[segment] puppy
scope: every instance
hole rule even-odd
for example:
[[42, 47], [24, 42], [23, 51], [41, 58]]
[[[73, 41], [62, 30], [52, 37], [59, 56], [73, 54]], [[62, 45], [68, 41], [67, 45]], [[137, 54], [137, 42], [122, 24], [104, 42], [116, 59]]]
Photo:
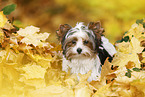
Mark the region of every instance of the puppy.
[[85, 74], [89, 72], [91, 69], [91, 75], [88, 79], [89, 83], [90, 82], [93, 80], [99, 80], [99, 79], [101, 72], [101, 67], [107, 57], [109, 57], [109, 61], [111, 61], [113, 56], [116, 52], [115, 48], [114, 47], [103, 35], [104, 30], [101, 26], [101, 23], [99, 22], [91, 22], [86, 26], [81, 22], [79, 23], [77, 23], [75, 27], [71, 27], [71, 26], [67, 24], [61, 25], [60, 26], [58, 31], [56, 31], [59, 41], [61, 41], [63, 52], [62, 70], [68, 72], [69, 69], [72, 74]]

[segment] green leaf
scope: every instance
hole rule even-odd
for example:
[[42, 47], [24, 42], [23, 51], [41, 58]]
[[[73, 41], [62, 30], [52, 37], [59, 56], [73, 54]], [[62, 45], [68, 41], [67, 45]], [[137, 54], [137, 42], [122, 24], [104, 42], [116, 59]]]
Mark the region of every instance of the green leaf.
[[138, 68], [133, 68], [133, 71], [140, 72], [140, 69]]
[[135, 21], [137, 22], [135, 23], [140, 24], [138, 23], [142, 24], [143, 23], [143, 19], [139, 19]]
[[15, 30], [19, 30], [19, 27], [18, 27], [14, 25], [13, 26], [17, 29]]
[[128, 72], [133, 72], [129, 69], [127, 69]]
[[5, 6], [2, 10], [4, 14], [4, 15], [8, 15], [13, 11], [15, 10], [16, 6], [16, 4], [10, 4], [12, 5]]
[[143, 28], [145, 28], [145, 21], [143, 24]]
[[125, 36], [123, 39], [123, 41], [128, 42], [129, 40], [129, 36]]
[[129, 69], [126, 70], [129, 71], [125, 73], [125, 77], [126, 76], [130, 78], [131, 78], [131, 72], [133, 72]]
[[124, 35], [129, 32], [127, 31], [124, 33]]
[[117, 40], [116, 43], [121, 43], [123, 41], [121, 40]]
[[130, 78], [131, 78], [131, 72], [126, 72], [125, 75], [126, 76]]

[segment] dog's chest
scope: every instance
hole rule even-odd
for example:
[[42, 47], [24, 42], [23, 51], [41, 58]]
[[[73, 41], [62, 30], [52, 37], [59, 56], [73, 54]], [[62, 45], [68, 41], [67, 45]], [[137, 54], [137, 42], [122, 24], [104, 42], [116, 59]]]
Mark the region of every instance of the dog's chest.
[[99, 58], [97, 57], [95, 58], [81, 59], [66, 60], [64, 57], [62, 65], [62, 70], [68, 72], [68, 69], [70, 69], [71, 73], [72, 73], [79, 74], [77, 73], [85, 74], [89, 72], [91, 69], [93, 74], [94, 73], [98, 75], [99, 72], [101, 72], [101, 70], [99, 70], [101, 64]]

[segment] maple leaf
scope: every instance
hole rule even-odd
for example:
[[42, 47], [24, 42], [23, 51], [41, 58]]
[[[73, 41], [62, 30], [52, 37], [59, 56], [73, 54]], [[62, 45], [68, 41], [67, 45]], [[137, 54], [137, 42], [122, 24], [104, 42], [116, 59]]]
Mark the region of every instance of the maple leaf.
[[24, 37], [27, 36], [32, 35], [40, 31], [40, 28], [32, 26], [28, 26], [24, 29], [20, 28], [20, 29], [21, 30], [17, 31], [18, 34]]
[[79, 96], [85, 97], [89, 97], [94, 93], [92, 92], [95, 88], [93, 86], [89, 85], [88, 81], [87, 80], [91, 74], [91, 71], [87, 72], [89, 73], [83, 75], [79, 74], [80, 77], [79, 82], [74, 88], [75, 90], [74, 89], [75, 95], [75, 97], [81, 97]]
[[32, 97], [74, 97], [74, 93], [72, 89], [69, 89], [61, 85], [52, 85], [48, 86], [44, 88], [42, 88], [29, 92], [29, 96]]
[[30, 64], [25, 65], [27, 66], [22, 67], [22, 70], [26, 73], [22, 74], [26, 79], [40, 78], [42, 78], [43, 79], [46, 72], [46, 69], [41, 67], [42, 66], [37, 65], [34, 63]]
[[101, 75], [101, 80], [105, 78], [103, 77], [105, 77], [111, 73], [113, 71], [111, 70], [112, 64], [108, 61], [108, 57], [105, 61], [104, 65], [102, 66]]
[[19, 31], [17, 31], [18, 34], [24, 37], [24, 38], [21, 39], [21, 42], [26, 44], [29, 45], [31, 44], [35, 46], [35, 47], [38, 46], [42, 47], [50, 45], [49, 43], [45, 43], [44, 41], [48, 38], [49, 34], [50, 33], [46, 33], [46, 32], [42, 34], [43, 33], [38, 34], [36, 33], [40, 31], [39, 28], [33, 26], [29, 26], [24, 29], [21, 28]]
[[131, 39], [134, 37], [135, 37], [140, 40], [142, 40], [143, 37], [145, 37], [145, 35], [141, 33], [145, 32], [144, 31], [143, 25], [141, 24], [135, 24], [137, 23], [133, 24], [131, 28], [125, 35], [125, 36], [129, 36], [130, 40]]
[[141, 91], [145, 94], [145, 86], [144, 88], [145, 84], [145, 78], [141, 79], [139, 79], [135, 80], [129, 84], [132, 84], [130, 85], [137, 87], [137, 89]]
[[27, 53], [27, 54], [31, 59], [32, 60], [36, 62], [38, 63], [36, 64], [38, 64], [44, 68], [48, 69], [46, 68], [51, 67], [50, 63], [53, 59], [50, 53], [49, 55], [48, 53], [47, 57], [44, 57], [37, 54], [33, 55], [34, 54]]
[[99, 89], [97, 91], [93, 96], [94, 97], [101, 97], [114, 96], [118, 96], [117, 92], [116, 94], [114, 90], [113, 92], [110, 87], [111, 87], [111, 83], [109, 84], [107, 84], [103, 86]]
[[143, 50], [145, 48], [140, 46], [140, 42], [137, 38], [133, 37], [131, 40], [132, 49], [132, 53], [141, 53]]

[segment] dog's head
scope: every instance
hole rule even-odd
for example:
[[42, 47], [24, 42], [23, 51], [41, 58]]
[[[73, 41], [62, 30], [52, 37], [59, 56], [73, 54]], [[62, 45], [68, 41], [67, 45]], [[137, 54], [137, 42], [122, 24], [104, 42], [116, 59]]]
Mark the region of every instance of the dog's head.
[[63, 53], [66, 59], [71, 60], [69, 59], [82, 58], [94, 57], [96, 54], [98, 50], [101, 43], [101, 35], [103, 34], [104, 30], [105, 29], [101, 28], [101, 23], [99, 22], [93, 23], [95, 22], [90, 22], [88, 25], [88, 26], [83, 25], [82, 21], [81, 23], [77, 23], [75, 27], [74, 28], [68, 25], [69, 24], [60, 25], [59, 30], [57, 32], [58, 39], [60, 40], [62, 45]]

